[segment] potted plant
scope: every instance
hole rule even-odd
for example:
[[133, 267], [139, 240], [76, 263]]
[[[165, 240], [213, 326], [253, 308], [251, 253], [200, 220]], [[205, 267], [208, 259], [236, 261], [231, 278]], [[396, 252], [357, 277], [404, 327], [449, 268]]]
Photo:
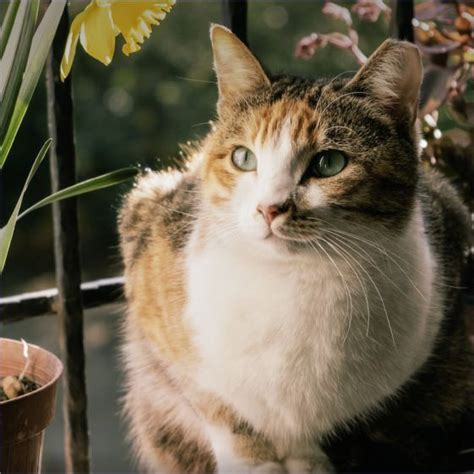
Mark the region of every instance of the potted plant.
[[40, 472], [41, 456], [45, 430], [54, 418], [57, 383], [63, 371], [63, 366], [60, 360], [53, 354], [37, 346], [9, 339], [0, 338], [0, 352], [3, 356], [0, 360], [0, 472], [4, 473], [17, 472], [24, 472], [33, 473]]

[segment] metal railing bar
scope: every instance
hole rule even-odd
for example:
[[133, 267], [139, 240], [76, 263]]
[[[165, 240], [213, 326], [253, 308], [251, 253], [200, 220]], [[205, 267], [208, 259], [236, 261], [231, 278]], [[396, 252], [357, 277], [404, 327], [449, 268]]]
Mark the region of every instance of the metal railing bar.
[[[24, 319], [41, 316], [51, 315], [57, 313], [57, 300], [58, 292], [56, 288], [39, 291], [26, 293], [2, 298], [0, 298], [0, 323], [7, 323], [15, 322]], [[84, 309], [90, 309], [110, 304], [119, 303], [124, 301], [123, 291], [124, 277], [119, 277], [105, 278], [81, 284], [83, 304]], [[466, 307], [470, 309], [474, 308], [474, 289], [465, 289], [465, 301]]]
[[[63, 380], [64, 395], [63, 399], [64, 427], [65, 466], [67, 472], [86, 474], [90, 472], [90, 455], [87, 413], [87, 399], [85, 373], [85, 356], [83, 332], [83, 317], [77, 203], [75, 199], [69, 199], [53, 204], [53, 218], [55, 261], [55, 268], [58, 291], [56, 302], [57, 310], [61, 325], [61, 343], [65, 368]], [[46, 75], [48, 106], [48, 131], [53, 140], [50, 152], [50, 172], [53, 193], [76, 183], [72, 90], [70, 77], [62, 83], [59, 77], [60, 63], [69, 32], [69, 22], [68, 7], [66, 6], [53, 42], [46, 69]]]
[[[55, 288], [40, 291], [25, 293], [8, 297], [0, 298], [0, 323], [9, 323], [19, 321], [23, 319], [40, 316], [57, 314], [58, 310], [57, 300], [59, 291]], [[89, 309], [117, 302], [123, 300], [123, 277], [115, 277], [96, 280], [82, 284], [81, 287], [83, 306], [84, 309]]]
[[228, 27], [232, 32], [238, 36], [241, 41], [248, 45], [247, 30], [247, 11], [248, 9], [247, 0], [222, 0], [223, 18], [224, 25]]
[[412, 19], [414, 18], [414, 4], [413, 0], [394, 0], [391, 5], [392, 9], [391, 32], [391, 36], [398, 39], [414, 42], [414, 31], [412, 23]]

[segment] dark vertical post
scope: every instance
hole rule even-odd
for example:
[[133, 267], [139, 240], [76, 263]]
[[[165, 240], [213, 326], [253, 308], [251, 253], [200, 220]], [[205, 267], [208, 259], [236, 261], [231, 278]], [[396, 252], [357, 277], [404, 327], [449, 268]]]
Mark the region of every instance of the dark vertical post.
[[[77, 206], [75, 199], [69, 199], [53, 205], [54, 241], [57, 286], [59, 294], [58, 303], [58, 312], [62, 325], [62, 345], [66, 368], [64, 382], [65, 455], [66, 471], [76, 473], [86, 473], [90, 472], [89, 451], [89, 440], [87, 416], [87, 400], [85, 380], [85, 357], [83, 339], [83, 313], [80, 283], [81, 283]], [[75, 183], [76, 179], [73, 121], [73, 109], [70, 78], [63, 83], [59, 79], [60, 62], [68, 34], [69, 24], [68, 12], [66, 7], [53, 43], [52, 50], [48, 59], [46, 72], [47, 76], [48, 120], [49, 133], [53, 140], [50, 155], [50, 171], [53, 192]]]
[[247, 37], [247, 0], [222, 0], [223, 14], [223, 18], [224, 24], [246, 44], [248, 44]]
[[392, 3], [391, 36], [398, 39], [414, 42], [414, 31], [412, 23], [412, 19], [414, 18], [414, 4], [413, 0], [393, 0]]

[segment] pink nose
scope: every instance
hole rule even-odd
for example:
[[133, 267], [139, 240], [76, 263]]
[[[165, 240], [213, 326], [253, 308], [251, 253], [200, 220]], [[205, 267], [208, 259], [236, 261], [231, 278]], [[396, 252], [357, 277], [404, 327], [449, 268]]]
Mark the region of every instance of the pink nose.
[[274, 205], [266, 206], [262, 205], [258, 205], [257, 207], [257, 211], [261, 213], [263, 216], [268, 225], [271, 225], [272, 221], [279, 215], [285, 212], [287, 208], [282, 204], [276, 204]]

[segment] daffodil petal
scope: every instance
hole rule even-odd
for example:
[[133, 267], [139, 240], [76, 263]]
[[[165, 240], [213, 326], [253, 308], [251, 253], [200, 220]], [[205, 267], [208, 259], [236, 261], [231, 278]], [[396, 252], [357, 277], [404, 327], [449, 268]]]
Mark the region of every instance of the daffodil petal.
[[151, 25], [158, 25], [164, 19], [166, 15], [171, 9], [175, 2], [174, 0], [167, 0], [159, 2], [153, 0], [132, 2], [127, 1], [111, 0], [112, 19], [115, 25], [122, 34], [126, 42], [123, 47], [122, 50], [125, 55], [136, 52], [140, 50], [140, 46], [151, 33]]
[[112, 19], [110, 5], [104, 2], [103, 7], [93, 1], [84, 11], [85, 16], [83, 20], [80, 31], [80, 42], [86, 52], [91, 56], [106, 65], [110, 64], [114, 55], [115, 45], [115, 38], [118, 32], [114, 26]]
[[65, 49], [61, 63], [60, 68], [60, 77], [63, 82], [69, 74], [73, 64], [74, 60], [80, 33], [80, 29], [82, 24], [85, 11], [76, 16], [71, 25], [66, 44]]
[[140, 50], [141, 48], [139, 44], [137, 43], [132, 39], [130, 39], [129, 42], [125, 43], [122, 48], [122, 52], [127, 56]]

